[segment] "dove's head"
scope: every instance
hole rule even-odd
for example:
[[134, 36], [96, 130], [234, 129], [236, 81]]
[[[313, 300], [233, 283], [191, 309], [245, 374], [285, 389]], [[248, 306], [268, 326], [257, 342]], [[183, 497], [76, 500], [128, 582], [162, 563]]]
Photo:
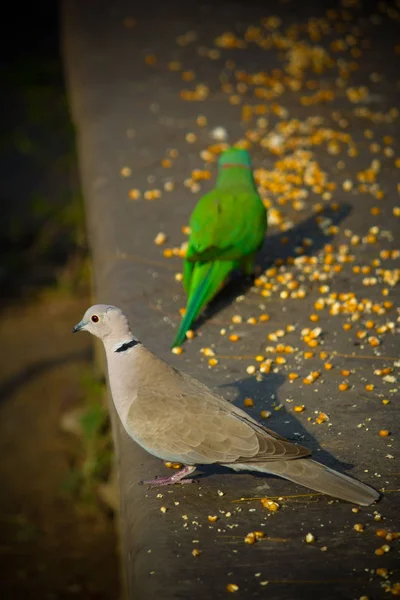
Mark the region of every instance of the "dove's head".
[[86, 311], [81, 321], [73, 327], [73, 332], [82, 331], [87, 331], [104, 341], [107, 337], [117, 342], [120, 341], [122, 342], [132, 338], [132, 336], [127, 318], [119, 308], [111, 305], [98, 304], [91, 307]]

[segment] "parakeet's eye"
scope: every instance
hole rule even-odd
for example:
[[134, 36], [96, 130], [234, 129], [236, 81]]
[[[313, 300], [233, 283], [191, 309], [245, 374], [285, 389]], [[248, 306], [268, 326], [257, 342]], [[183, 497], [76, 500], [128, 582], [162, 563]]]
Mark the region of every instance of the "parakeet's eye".
[[99, 321], [99, 317], [97, 315], [93, 315], [91, 318], [92, 322], [97, 323]]

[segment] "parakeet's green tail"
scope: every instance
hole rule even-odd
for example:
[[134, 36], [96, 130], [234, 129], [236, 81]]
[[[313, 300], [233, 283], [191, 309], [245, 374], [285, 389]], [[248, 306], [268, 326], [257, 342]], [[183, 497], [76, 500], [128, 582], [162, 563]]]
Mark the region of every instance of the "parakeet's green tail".
[[179, 346], [185, 339], [186, 333], [203, 308], [214, 295], [216, 294], [230, 272], [238, 266], [236, 261], [228, 261], [217, 260], [215, 261], [199, 262], [195, 264], [191, 278], [190, 291], [187, 304], [186, 312], [181, 322], [173, 343], [171, 347]]

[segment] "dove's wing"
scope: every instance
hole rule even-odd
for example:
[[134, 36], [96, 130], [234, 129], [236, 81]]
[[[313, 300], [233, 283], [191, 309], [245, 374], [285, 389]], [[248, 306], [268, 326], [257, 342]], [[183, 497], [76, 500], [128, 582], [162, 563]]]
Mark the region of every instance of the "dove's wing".
[[188, 465], [195, 464], [257, 462], [287, 460], [307, 456], [311, 453], [306, 448], [293, 444], [257, 423], [243, 411], [238, 409], [193, 378], [171, 369], [168, 377], [164, 377], [161, 385], [150, 388], [140, 388], [129, 410], [126, 426], [128, 432], [141, 446], [154, 455], [166, 460], [176, 461]]

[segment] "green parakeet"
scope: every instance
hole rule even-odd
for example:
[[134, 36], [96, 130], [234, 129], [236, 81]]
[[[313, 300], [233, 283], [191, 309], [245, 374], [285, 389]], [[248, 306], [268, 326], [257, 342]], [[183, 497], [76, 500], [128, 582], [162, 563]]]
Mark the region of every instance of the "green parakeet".
[[267, 223], [266, 209], [258, 193], [253, 177], [250, 155], [246, 150], [232, 147], [223, 152], [219, 158], [217, 182], [215, 188], [200, 199], [190, 218], [190, 234], [187, 252], [184, 262], [183, 284], [188, 297], [187, 307], [172, 346], [178, 346], [184, 341], [187, 331], [205, 306], [221, 288], [231, 271], [240, 268], [247, 276], [252, 273], [255, 254], [262, 245], [266, 231]]

